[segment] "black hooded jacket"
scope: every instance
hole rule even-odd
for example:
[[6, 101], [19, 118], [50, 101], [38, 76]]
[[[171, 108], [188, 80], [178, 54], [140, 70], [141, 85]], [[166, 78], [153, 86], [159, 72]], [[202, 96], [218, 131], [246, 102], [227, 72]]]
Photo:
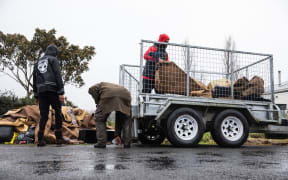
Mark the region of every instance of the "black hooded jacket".
[[37, 98], [39, 93], [50, 92], [54, 92], [58, 94], [59, 95], [63, 95], [64, 93], [64, 87], [62, 78], [61, 73], [59, 62], [56, 57], [58, 53], [58, 48], [54, 45], [49, 45], [46, 50], [44, 56], [40, 58], [34, 66], [33, 77], [33, 87], [34, 97]]

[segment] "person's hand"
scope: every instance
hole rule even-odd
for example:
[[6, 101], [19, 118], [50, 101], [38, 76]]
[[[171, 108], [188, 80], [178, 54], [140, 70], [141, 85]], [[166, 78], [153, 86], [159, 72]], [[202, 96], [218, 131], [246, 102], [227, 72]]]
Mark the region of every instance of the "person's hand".
[[61, 103], [64, 103], [64, 96], [63, 95], [59, 95], [59, 99]]
[[159, 58], [159, 63], [161, 63], [165, 62], [165, 61]]
[[35, 98], [35, 102], [34, 100], [35, 105], [38, 105], [38, 99]]
[[118, 145], [122, 144], [121, 138], [118, 136], [116, 137], [115, 137], [113, 141], [114, 141], [116, 145]]

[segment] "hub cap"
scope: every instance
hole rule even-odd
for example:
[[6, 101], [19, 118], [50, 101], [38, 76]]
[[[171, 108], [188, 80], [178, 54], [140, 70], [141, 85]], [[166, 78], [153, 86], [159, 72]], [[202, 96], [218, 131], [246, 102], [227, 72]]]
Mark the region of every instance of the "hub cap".
[[198, 131], [198, 124], [197, 122], [192, 116], [188, 115], [182, 115], [177, 118], [175, 122], [174, 129], [176, 133], [176, 134], [180, 139], [185, 140], [191, 140], [197, 135]]
[[241, 121], [241, 120], [234, 116], [227, 116], [223, 121], [221, 125], [221, 131], [223, 135], [227, 140], [232, 141], [236, 141], [240, 139], [243, 135], [243, 129], [244, 131], [243, 125]]

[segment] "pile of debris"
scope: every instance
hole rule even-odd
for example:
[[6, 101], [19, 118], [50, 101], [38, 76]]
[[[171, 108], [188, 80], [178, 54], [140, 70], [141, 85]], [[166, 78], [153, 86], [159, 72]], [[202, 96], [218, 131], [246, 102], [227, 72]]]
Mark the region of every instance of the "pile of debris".
[[[170, 94], [187, 95], [187, 75], [185, 71], [184, 71], [172, 61], [158, 64], [156, 73], [155, 74], [155, 87], [157, 91], [162, 94]], [[207, 86], [201, 82], [189, 76], [189, 96], [193, 96], [211, 98], [220, 98], [231, 99], [231, 81], [226, 79], [215, 80], [210, 82]], [[262, 101], [267, 101], [260, 96], [264, 93], [264, 80], [258, 76], [254, 76], [250, 81], [245, 77], [240, 78], [233, 83], [233, 91], [235, 99], [249, 100]]]
[[245, 144], [246, 145], [252, 145], [250, 146], [257, 145], [288, 145], [288, 139], [274, 139], [258, 138], [248, 138]]
[[[38, 141], [38, 133], [40, 117], [40, 113], [39, 109], [37, 105], [27, 105], [22, 108], [18, 109], [14, 109], [9, 111], [0, 118], [0, 143], [21, 144], [26, 144], [33, 143]], [[68, 140], [72, 143], [83, 143], [83, 141], [79, 141], [79, 131], [81, 134], [81, 130], [92, 130], [96, 139], [94, 114], [89, 114], [86, 110], [64, 106], [62, 107], [63, 121], [62, 129], [64, 138]], [[46, 126], [44, 134], [45, 139], [47, 143], [53, 144], [57, 141], [54, 133], [55, 123], [55, 113], [53, 109], [50, 109], [49, 116]], [[110, 126], [106, 128], [112, 129]]]

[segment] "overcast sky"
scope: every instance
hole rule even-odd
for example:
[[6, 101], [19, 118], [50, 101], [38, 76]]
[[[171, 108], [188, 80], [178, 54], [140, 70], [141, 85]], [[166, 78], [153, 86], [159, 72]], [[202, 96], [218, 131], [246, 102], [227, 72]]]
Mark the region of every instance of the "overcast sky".
[[[145, 0], [141, 1], [133, 0], [81, 0], [76, 1], [72, 0], [0, 0], [0, 30], [5, 33], [19, 33], [25, 35], [28, 39], [32, 38], [35, 28], [48, 29], [56, 28], [57, 36], [66, 36], [69, 42], [80, 46], [89, 45], [95, 46], [97, 52], [89, 66], [90, 70], [83, 75], [86, 85], [81, 88], [66, 86], [66, 96], [82, 109], [93, 110], [95, 106], [93, 100], [87, 92], [89, 87], [98, 82], [104, 81], [118, 83], [119, 69], [119, 64], [139, 64], [139, 58], [140, 50], [139, 43], [141, 39], [158, 40], [159, 34], [166, 33], [171, 37], [170, 42], [183, 43], [185, 39], [189, 40], [189, 44], [208, 47], [224, 48], [225, 39], [231, 35], [236, 43], [237, 50], [274, 54], [274, 71], [282, 70], [282, 80], [288, 82], [288, 0], [282, 0], [203, 0], [199, 1], [187, 0]], [[25, 96], [25, 91], [17, 83], [5, 76], [0, 75], [0, 90], [12, 90], [19, 96]], [[277, 76], [274, 81], [277, 82]]]

